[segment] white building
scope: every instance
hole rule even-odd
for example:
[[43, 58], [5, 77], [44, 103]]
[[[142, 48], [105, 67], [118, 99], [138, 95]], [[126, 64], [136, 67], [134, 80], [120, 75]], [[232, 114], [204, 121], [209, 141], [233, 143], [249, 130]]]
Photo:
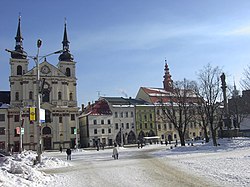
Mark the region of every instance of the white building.
[[[11, 51], [10, 66], [11, 73], [9, 79], [10, 83], [11, 99], [10, 103], [11, 107], [9, 111], [10, 123], [9, 129], [11, 133], [18, 126], [20, 126], [20, 119], [24, 128], [23, 143], [23, 149], [37, 149], [38, 136], [39, 130], [41, 133], [41, 139], [42, 149], [58, 149], [61, 145], [63, 148], [74, 147], [76, 143], [76, 139], [75, 128], [77, 128], [77, 120], [78, 112], [76, 92], [76, 62], [73, 61], [73, 57], [70, 53], [69, 48], [69, 42], [67, 37], [66, 22], [64, 27], [63, 46], [64, 51], [60, 54], [58, 63], [56, 66], [50, 63], [44, 58], [39, 65], [40, 73], [40, 80], [44, 82], [41, 101], [41, 108], [45, 110], [45, 123], [43, 123], [41, 129], [39, 129], [35, 121], [30, 121], [29, 114], [29, 108], [36, 106], [38, 92], [36, 78], [36, 66], [29, 70], [29, 60], [25, 51], [23, 50], [20, 17], [17, 32], [15, 39], [16, 41], [15, 51]], [[15, 139], [15, 135], [10, 138], [10, 142], [15, 148], [17, 152], [20, 139]], [[35, 65], [32, 59], [31, 63]]]

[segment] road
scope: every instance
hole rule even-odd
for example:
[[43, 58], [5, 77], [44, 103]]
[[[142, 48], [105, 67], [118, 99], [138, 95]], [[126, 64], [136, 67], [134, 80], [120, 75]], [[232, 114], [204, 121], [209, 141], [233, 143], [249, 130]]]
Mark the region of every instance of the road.
[[[169, 165], [165, 162], [163, 162], [155, 156], [152, 153], [161, 149], [165, 149], [165, 146], [148, 146], [142, 149], [132, 148], [119, 148], [119, 160], [115, 160], [111, 157], [112, 149], [107, 149], [98, 151], [94, 150], [79, 152], [72, 152], [72, 160], [70, 162], [72, 166], [61, 168], [44, 170], [45, 173], [54, 174], [58, 177], [60, 182], [56, 184], [51, 184], [51, 186], [65, 186], [78, 187], [82, 186], [95, 187], [103, 186], [116, 187], [141, 187], [139, 186], [148, 187], [156, 186], [173, 187], [195, 187], [214, 186], [207, 181], [179, 170], [179, 169]], [[66, 153], [47, 153], [48, 155], [66, 160]]]

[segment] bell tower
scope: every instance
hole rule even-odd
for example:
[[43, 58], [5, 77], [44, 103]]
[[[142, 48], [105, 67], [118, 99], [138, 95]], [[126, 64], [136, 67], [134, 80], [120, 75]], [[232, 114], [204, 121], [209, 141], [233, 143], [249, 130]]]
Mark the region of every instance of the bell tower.
[[57, 92], [62, 92], [63, 95], [67, 95], [67, 100], [68, 100], [70, 104], [68, 105], [73, 106], [77, 106], [76, 84], [76, 80], [77, 80], [75, 72], [76, 72], [75, 68], [76, 61], [75, 63], [73, 55], [70, 53], [69, 46], [70, 41], [69, 43], [67, 32], [67, 27], [66, 18], [65, 20], [64, 27], [63, 42], [62, 40], [63, 48], [63, 53], [59, 56], [58, 69], [66, 76], [63, 81], [63, 87], [61, 90], [58, 88]]
[[167, 62], [167, 60], [165, 60], [165, 70], [164, 68], [165, 72], [165, 75], [162, 77], [164, 78], [163, 83], [164, 90], [168, 91], [172, 91], [173, 89], [173, 79], [172, 81], [169, 69]]
[[27, 58], [27, 54], [23, 49], [23, 38], [21, 32], [21, 16], [19, 16], [18, 23], [17, 31], [15, 39], [15, 50], [11, 51], [11, 57], [9, 62], [11, 71], [9, 79], [10, 84], [11, 96], [11, 104], [17, 105], [21, 105], [22, 101], [23, 93], [23, 89], [22, 85], [23, 83], [22, 78], [24, 74], [28, 72], [28, 65], [29, 63]]

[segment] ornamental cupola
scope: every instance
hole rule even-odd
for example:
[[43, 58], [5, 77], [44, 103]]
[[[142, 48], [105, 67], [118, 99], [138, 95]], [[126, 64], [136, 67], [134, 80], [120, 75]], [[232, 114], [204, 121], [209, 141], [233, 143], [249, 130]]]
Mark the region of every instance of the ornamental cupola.
[[59, 56], [59, 60], [62, 61], [73, 62], [74, 57], [72, 56], [74, 55], [70, 54], [69, 45], [70, 42], [68, 41], [67, 32], [66, 22], [65, 20], [64, 29], [64, 34], [62, 44], [63, 44], [63, 48], [64, 52]]
[[12, 52], [11, 53], [11, 57], [15, 59], [25, 59], [27, 58], [27, 54], [23, 49], [23, 42], [22, 44], [23, 39], [21, 33], [21, 16], [19, 16], [18, 26], [16, 36], [15, 38], [16, 42], [15, 50]]
[[162, 77], [164, 78], [163, 83], [164, 90], [168, 91], [172, 91], [173, 89], [173, 79], [172, 81], [169, 69], [167, 62], [167, 60], [165, 60], [165, 70], [164, 68], [165, 72], [165, 75]]

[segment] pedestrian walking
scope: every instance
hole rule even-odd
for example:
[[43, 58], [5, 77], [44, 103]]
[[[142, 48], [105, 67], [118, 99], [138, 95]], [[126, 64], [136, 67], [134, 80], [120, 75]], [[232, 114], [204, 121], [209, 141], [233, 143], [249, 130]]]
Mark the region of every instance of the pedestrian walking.
[[114, 159], [118, 159], [118, 155], [119, 155], [117, 147], [116, 143], [113, 149], [113, 155], [112, 155]]
[[67, 156], [67, 160], [71, 160], [71, 149], [69, 147], [66, 151]]
[[59, 149], [60, 151], [62, 154], [62, 147], [61, 145]]

